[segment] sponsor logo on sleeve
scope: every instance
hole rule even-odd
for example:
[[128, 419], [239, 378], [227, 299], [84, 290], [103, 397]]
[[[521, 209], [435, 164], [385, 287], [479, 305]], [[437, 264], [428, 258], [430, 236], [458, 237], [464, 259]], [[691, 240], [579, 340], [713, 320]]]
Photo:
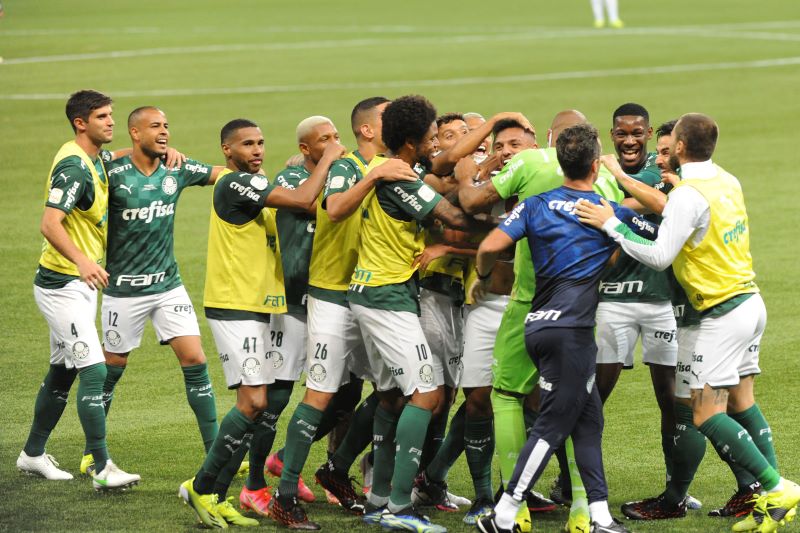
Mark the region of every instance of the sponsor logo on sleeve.
[[258, 175], [253, 175], [250, 181], [250, 185], [255, 189], [261, 191], [265, 190], [268, 185], [268, 181], [266, 177]]
[[424, 201], [429, 202], [433, 200], [435, 196], [435, 191], [426, 184], [424, 184], [419, 188], [418, 193], [419, 197]]
[[205, 166], [200, 164], [196, 164], [186, 163], [184, 166], [185, 169], [191, 172], [202, 174], [208, 174], [209, 169]]
[[345, 182], [345, 178], [342, 176], [334, 176], [331, 180], [329, 188], [334, 189], [339, 189], [343, 187]]
[[48, 197], [48, 203], [59, 204], [63, 198], [63, 190], [54, 188], [53, 190], [52, 188]]

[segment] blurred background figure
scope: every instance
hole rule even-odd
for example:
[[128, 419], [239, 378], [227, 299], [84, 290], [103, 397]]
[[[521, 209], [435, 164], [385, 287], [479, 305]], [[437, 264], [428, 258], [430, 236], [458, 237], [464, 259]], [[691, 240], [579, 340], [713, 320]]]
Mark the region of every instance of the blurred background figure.
[[[604, 28], [606, 25], [606, 19], [611, 28], [619, 29], [624, 27], [624, 23], [619, 19], [618, 0], [590, 0], [594, 17], [594, 28]], [[604, 16], [604, 5], [605, 7], [605, 13], [608, 17]]]

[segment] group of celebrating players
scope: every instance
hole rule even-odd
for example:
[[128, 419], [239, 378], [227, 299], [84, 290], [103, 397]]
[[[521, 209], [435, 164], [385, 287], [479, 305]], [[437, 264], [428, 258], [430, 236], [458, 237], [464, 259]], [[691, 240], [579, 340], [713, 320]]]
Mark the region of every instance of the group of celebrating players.
[[[189, 159], [169, 146], [168, 119], [159, 107], [138, 107], [127, 117], [132, 149], [103, 151], [113, 137], [112, 99], [87, 89], [71, 95], [65, 110], [76, 137], [58, 151], [49, 174], [41, 230], [46, 239], [34, 282], [34, 297], [50, 328], [51, 364], [37, 397], [31, 431], [16, 464], [20, 470], [54, 480], [72, 478], [44, 449], [78, 376], [77, 408], [87, 442], [80, 468], [98, 490], [127, 489], [141, 480], [111, 462], [104, 423], [118, 382], [149, 318], [161, 343], [173, 347], [207, 454], [197, 472], [178, 491], [205, 526], [259, 526], [239, 509], [270, 518], [292, 529], [317, 530], [301, 503], [316, 499], [300, 476], [313, 443], [329, 435], [328, 459], [314, 474], [329, 500], [374, 526], [421, 532], [446, 532], [418, 510], [425, 506], [451, 512], [470, 504], [463, 521], [485, 532], [530, 530], [530, 514], [570, 506], [565, 532], [628, 532], [610, 513], [602, 456], [603, 406], [624, 368], [630, 368], [639, 337], [660, 410], [666, 484], [660, 496], [623, 504], [622, 513], [632, 520], [679, 518], [702, 505], [687, 493], [709, 439], [737, 479], [736, 493], [710, 516], [740, 516], [733, 530], [771, 532], [795, 516], [800, 487], [779, 475], [770, 429], [752, 394], [767, 313], [754, 280], [747, 215], [739, 181], [711, 161], [719, 130], [710, 116], [691, 113], [657, 127], [658, 152], [646, 151], [653, 132], [646, 108], [628, 102], [612, 113], [611, 139], [617, 155], [602, 155], [598, 132], [578, 110], [558, 112], [547, 132], [547, 148], [540, 148], [533, 125], [520, 113], [500, 113], [487, 120], [475, 113], [440, 115], [424, 96], [370, 97], [355, 104], [350, 121], [358, 149], [347, 152], [331, 119], [314, 115], [297, 124], [298, 153], [270, 180], [262, 168], [265, 140], [256, 122], [237, 118], [224, 125], [219, 136], [226, 166], [213, 166]], [[236, 391], [236, 404], [219, 422], [194, 307], [181, 281], [173, 251], [174, 213], [182, 189], [194, 185], [213, 186], [203, 304], [229, 389]], [[471, 501], [448, 492], [447, 473], [463, 451], [475, 491]], [[304, 371], [306, 392], [289, 420], [283, 447], [273, 453], [277, 423]], [[548, 499], [531, 489], [554, 453], [561, 468]], [[236, 472], [248, 471], [237, 510], [227, 492]], [[355, 492], [349, 472], [360, 455], [366, 498]], [[102, 345], [95, 324], [98, 290], [102, 290]], [[496, 454], [502, 480], [497, 494], [492, 484], [492, 459]], [[265, 473], [281, 478], [274, 491], [266, 482]], [[465, 398], [450, 418], [459, 387]], [[373, 390], [362, 402], [364, 381]]]

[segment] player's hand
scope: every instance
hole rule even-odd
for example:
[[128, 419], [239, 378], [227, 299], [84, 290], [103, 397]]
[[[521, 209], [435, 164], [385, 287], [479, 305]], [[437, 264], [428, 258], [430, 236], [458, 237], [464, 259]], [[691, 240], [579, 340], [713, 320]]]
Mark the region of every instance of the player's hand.
[[341, 158], [347, 153], [347, 149], [344, 145], [337, 142], [330, 142], [326, 146], [321, 159], [327, 159], [327, 161], [331, 163]]
[[436, 259], [444, 256], [449, 252], [450, 248], [448, 245], [441, 243], [431, 245], [427, 246], [421, 254], [415, 258], [412, 264], [412, 267], [417, 268], [417, 267], [421, 270], [426, 270], [430, 263]]
[[605, 222], [614, 216], [614, 211], [611, 205], [603, 198], [600, 199], [601, 204], [594, 204], [588, 200], [582, 199], [578, 200], [575, 205], [575, 211], [580, 221], [583, 223], [596, 228], [600, 230]]
[[620, 175], [626, 175], [622, 169], [616, 156], [611, 154], [601, 155], [600, 159], [601, 163], [610, 171], [615, 178], [619, 179]]
[[76, 265], [78, 269], [80, 279], [88, 285], [92, 290], [104, 288], [108, 286], [108, 282], [109, 276], [107, 272], [103, 267], [87, 258], [86, 260]]
[[478, 165], [474, 160], [472, 156], [470, 155], [459, 160], [454, 168], [454, 176], [460, 184], [465, 184], [472, 185], [473, 180], [478, 174], [480, 169]]
[[504, 120], [513, 120], [521, 124], [525, 130], [535, 134], [535, 129], [531, 122], [522, 113], [516, 112], [503, 112], [496, 114], [493, 118], [494, 123]]
[[489, 290], [490, 278], [486, 278], [488, 279], [482, 280], [478, 279], [474, 281], [470, 289], [470, 295], [474, 302], [478, 302], [484, 299]]
[[417, 181], [419, 178], [418, 174], [413, 170], [411, 166], [401, 159], [397, 158], [393, 158], [369, 171], [374, 179], [387, 182], [402, 181]]
[[662, 171], [661, 176], [661, 182], [665, 184], [671, 184], [673, 187], [678, 185], [680, 181], [680, 177], [676, 173], [668, 171]]
[[489, 179], [494, 171], [499, 171], [505, 166], [500, 155], [495, 153], [493, 153], [486, 158], [479, 166], [479, 181], [485, 181]]
[[171, 147], [168, 147], [166, 152], [164, 156], [165, 162], [165, 166], [169, 169], [178, 168], [182, 167], [187, 159], [186, 155], [182, 153]]

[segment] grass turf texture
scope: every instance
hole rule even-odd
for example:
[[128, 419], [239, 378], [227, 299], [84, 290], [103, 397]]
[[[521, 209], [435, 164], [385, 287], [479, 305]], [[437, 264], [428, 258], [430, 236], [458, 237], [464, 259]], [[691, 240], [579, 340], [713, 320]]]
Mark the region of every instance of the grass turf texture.
[[[273, 175], [296, 150], [293, 128], [305, 116], [324, 113], [336, 122], [348, 147], [356, 147], [347, 125], [354, 102], [371, 95], [426, 94], [442, 112], [520, 110], [538, 126], [540, 143], [553, 113], [568, 106], [582, 110], [601, 130], [607, 152], [611, 111], [626, 100], [640, 102], [650, 110], [653, 126], [688, 111], [704, 111], [717, 119], [723, 133], [714, 159], [742, 180], [750, 216], [755, 266], [771, 318], [761, 348], [764, 376], [757, 381], [758, 397], [773, 428], [782, 474], [800, 481], [798, 409], [793, 388], [798, 376], [793, 352], [800, 339], [794, 322], [800, 290], [794, 282], [798, 252], [789, 200], [797, 195], [796, 119], [800, 110], [793, 89], [800, 83], [800, 20], [792, 2], [771, 0], [761, 2], [725, 1], [621, 2], [625, 31], [592, 30], [589, 2], [434, 3], [418, 1], [372, 4], [360, 11], [355, 3], [301, 2], [111, 1], [106, 3], [8, 0], [0, 32], [0, 182], [3, 192], [0, 247], [4, 262], [0, 374], [3, 378], [0, 452], [0, 529], [82, 531], [196, 529], [192, 513], [177, 500], [178, 485], [195, 472], [203, 457], [195, 421], [185, 399], [180, 371], [169, 349], [157, 346], [150, 325], [119, 386], [108, 423], [111, 456], [124, 469], [142, 474], [142, 484], [126, 495], [94, 495], [89, 481], [47, 482], [19, 475], [13, 465], [29, 429], [35, 395], [47, 367], [47, 329], [31, 298], [31, 284], [39, 251], [43, 185], [54, 151], [72, 135], [62, 113], [67, 94], [89, 86], [114, 96], [117, 124], [114, 147], [128, 146], [124, 117], [137, 105], [162, 106], [171, 121], [172, 144], [196, 159], [221, 164], [217, 133], [224, 122], [240, 115], [259, 122], [268, 141], [264, 168]], [[605, 457], [612, 513], [625, 501], [659, 493], [663, 472], [656, 407], [645, 366], [624, 374], [606, 409]], [[177, 215], [176, 252], [184, 281], [196, 306], [201, 307], [210, 191], [195, 189], [184, 192]], [[636, 531], [727, 531], [732, 521], [706, 518], [706, 510], [723, 503], [734, 489], [732, 476], [710, 447], [691, 491], [706, 507], [681, 521], [629, 524]], [[72, 399], [47, 448], [65, 468], [76, 475], [84, 441]], [[369, 529], [325, 503], [309, 505], [310, 515], [328, 531]], [[200, 321], [221, 417], [232, 405], [204, 318]], [[463, 459], [450, 474], [451, 490], [469, 496], [472, 489]], [[535, 521], [535, 531], [558, 531], [568, 515], [563, 510]], [[435, 520], [453, 531], [467, 531], [460, 514], [432, 513]], [[314, 447], [304, 475], [308, 481], [324, 457], [323, 445]], [[303, 391], [299, 385], [282, 421], [278, 444], [284, 441], [286, 421]], [[555, 473], [551, 466], [537, 489], [544, 491]], [[781, 66], [754, 62], [790, 58]]]

